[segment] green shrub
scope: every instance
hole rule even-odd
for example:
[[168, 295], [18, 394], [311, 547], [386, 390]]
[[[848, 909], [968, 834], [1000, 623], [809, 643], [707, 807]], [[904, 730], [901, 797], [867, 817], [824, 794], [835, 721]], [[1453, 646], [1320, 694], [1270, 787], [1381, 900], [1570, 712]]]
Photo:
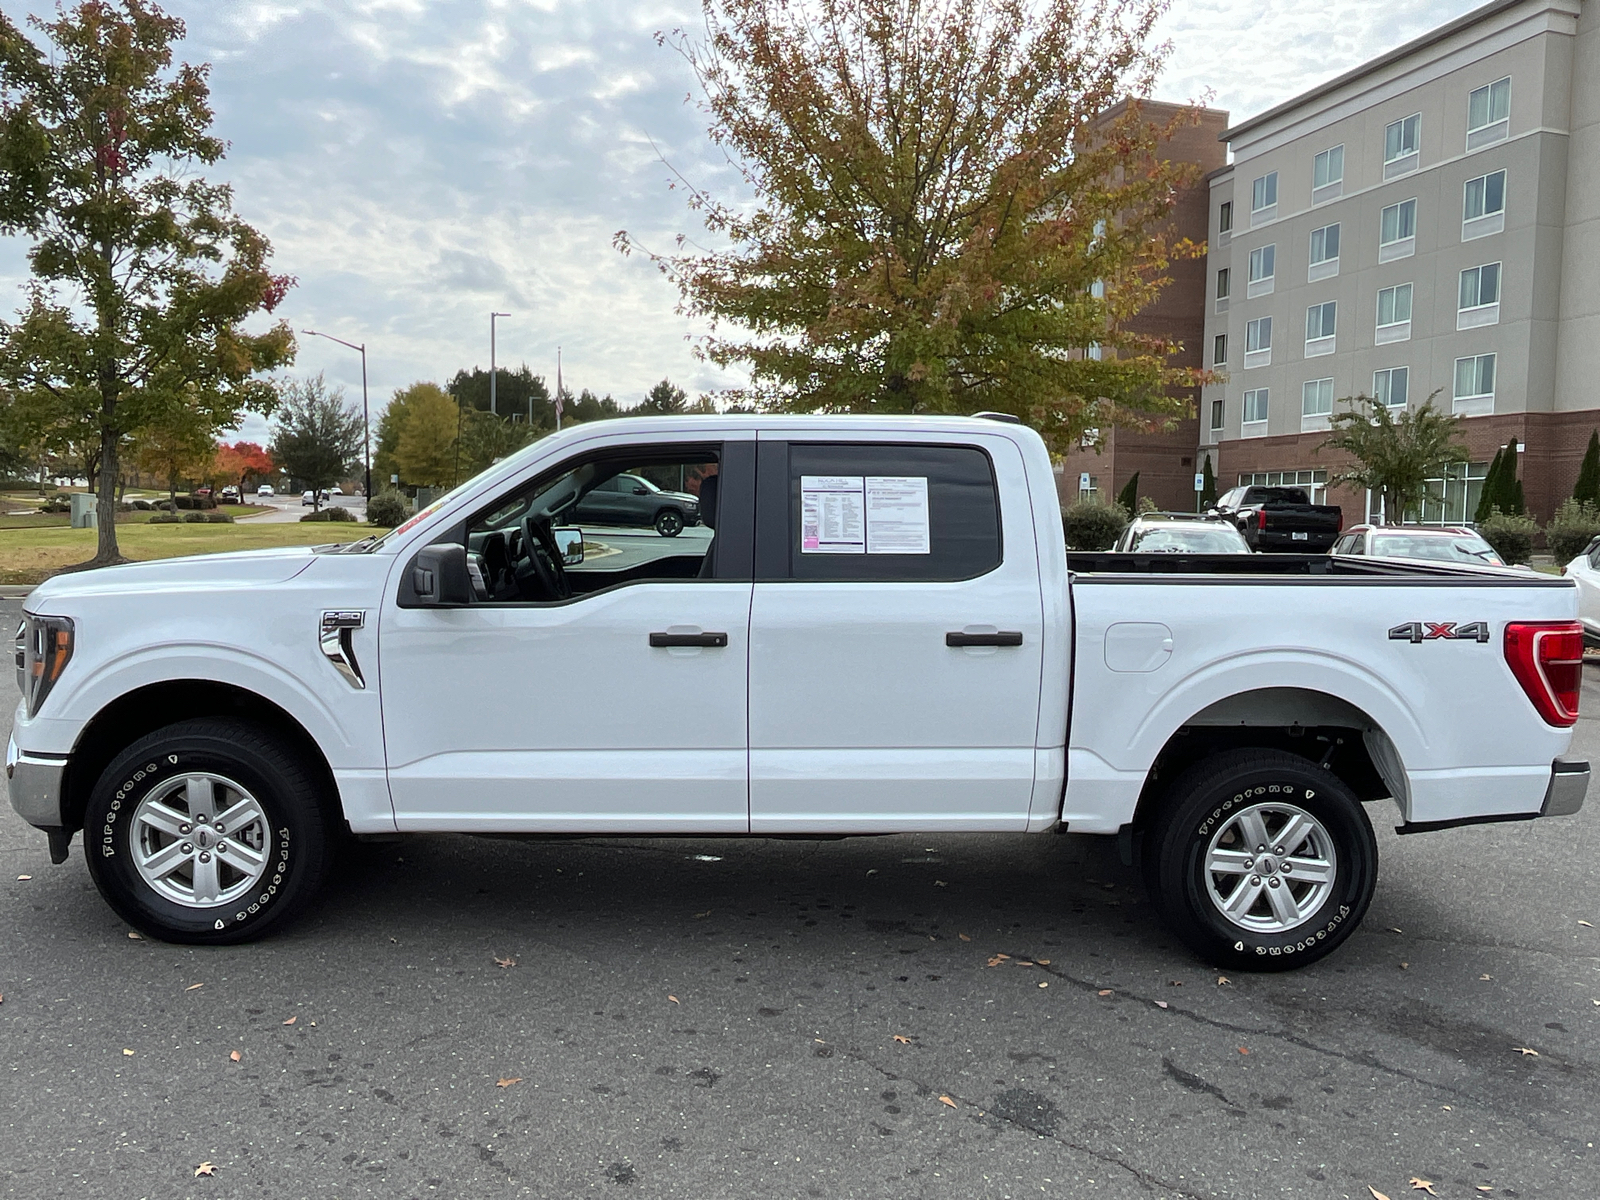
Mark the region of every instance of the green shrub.
[[1538, 531], [1538, 525], [1530, 516], [1505, 513], [1496, 506], [1491, 509], [1490, 515], [1478, 525], [1478, 531], [1509, 566], [1528, 562], [1532, 553], [1533, 540]]
[[1569, 499], [1562, 503], [1545, 528], [1547, 544], [1557, 564], [1564, 564], [1581, 553], [1596, 536], [1600, 536], [1600, 510], [1592, 502]]
[[386, 489], [373, 496], [369, 501], [367, 507], [367, 518], [369, 523], [392, 528], [403, 523], [411, 514], [409, 502], [400, 492], [392, 489]]
[[299, 519], [303, 522], [355, 522], [357, 519], [353, 513], [343, 507], [335, 506], [330, 506], [319, 511], [305, 514]]
[[188, 510], [204, 510], [216, 508], [216, 502], [215, 498], [190, 495], [181, 495], [176, 497], [173, 502], [177, 509]]
[[1128, 523], [1128, 514], [1117, 504], [1103, 504], [1093, 501], [1080, 501], [1064, 508], [1062, 514], [1068, 549], [1094, 551], [1109, 550]]
[[234, 518], [229, 514], [216, 509], [203, 514], [207, 523], [234, 523]]
[[189, 510], [184, 513], [181, 519], [186, 523], [206, 523], [207, 519], [207, 514], [201, 511], [195, 510]]
[[46, 513], [65, 513], [70, 512], [71, 508], [70, 496], [66, 493], [58, 492], [42, 505], [40, 511]]
[[129, 502], [131, 507], [135, 510], [144, 511], [150, 511], [154, 509], [155, 505], [147, 499], [135, 499]]
[[158, 524], [179, 523], [182, 519], [176, 513], [168, 511], [162, 511], [154, 514], [148, 523], [153, 524]]

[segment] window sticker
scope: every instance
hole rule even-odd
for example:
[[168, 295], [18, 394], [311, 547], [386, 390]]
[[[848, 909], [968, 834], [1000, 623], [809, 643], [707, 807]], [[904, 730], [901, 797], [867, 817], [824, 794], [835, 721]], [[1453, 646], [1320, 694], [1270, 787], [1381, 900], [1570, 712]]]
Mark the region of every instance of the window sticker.
[[930, 554], [928, 477], [865, 477], [866, 550], [867, 554]]
[[861, 554], [866, 552], [864, 481], [862, 476], [821, 476], [803, 475], [801, 479], [802, 507], [801, 552], [808, 554]]

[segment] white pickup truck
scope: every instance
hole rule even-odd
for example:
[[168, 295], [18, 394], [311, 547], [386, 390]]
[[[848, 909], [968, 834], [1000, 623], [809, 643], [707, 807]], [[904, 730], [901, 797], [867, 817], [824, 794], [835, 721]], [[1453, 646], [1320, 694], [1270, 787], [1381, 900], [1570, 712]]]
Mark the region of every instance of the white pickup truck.
[[[1283, 968], [1317, 960], [1351, 934], [1373, 895], [1378, 853], [1364, 803], [1392, 799], [1403, 831], [1576, 813], [1587, 789], [1589, 764], [1565, 760], [1580, 691], [1582, 634], [1571, 580], [1516, 571], [1320, 556], [1068, 554], [1048, 451], [1032, 430], [998, 419], [722, 416], [616, 420], [558, 432], [490, 468], [389, 533], [342, 545], [191, 557], [55, 577], [28, 596], [16, 651], [22, 692], [6, 764], [13, 807], [48, 836], [57, 863], [80, 828], [91, 874], [110, 906], [141, 931], [170, 941], [226, 943], [257, 937], [305, 907], [332, 870], [344, 837], [429, 831], [607, 835], [823, 835], [945, 831], [1073, 832], [1119, 836], [1126, 861], [1140, 863], [1159, 913], [1196, 952], [1221, 966]], [[571, 527], [572, 511], [601, 512], [605, 487], [624, 474], [697, 499], [700, 521], [665, 536], [634, 521]]]

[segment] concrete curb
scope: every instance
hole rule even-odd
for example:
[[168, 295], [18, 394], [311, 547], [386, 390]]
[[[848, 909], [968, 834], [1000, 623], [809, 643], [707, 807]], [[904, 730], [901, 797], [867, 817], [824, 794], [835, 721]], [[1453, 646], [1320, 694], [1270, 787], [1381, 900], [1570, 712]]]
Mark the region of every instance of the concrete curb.
[[0, 585], [0, 598], [7, 599], [25, 598], [37, 585]]

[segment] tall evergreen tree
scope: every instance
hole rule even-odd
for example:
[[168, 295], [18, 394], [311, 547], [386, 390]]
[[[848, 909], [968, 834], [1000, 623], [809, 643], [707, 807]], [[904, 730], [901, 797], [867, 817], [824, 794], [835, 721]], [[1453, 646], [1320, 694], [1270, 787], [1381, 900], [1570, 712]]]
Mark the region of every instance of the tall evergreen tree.
[[1502, 471], [1497, 492], [1497, 504], [1504, 513], [1521, 516], [1525, 511], [1522, 487], [1518, 474], [1519, 444], [1514, 436], [1507, 444], [1502, 464]]
[[1600, 429], [1593, 428], [1573, 492], [1573, 498], [1581, 502], [1587, 502], [1600, 507]]
[[1210, 454], [1205, 457], [1202, 474], [1203, 478], [1203, 485], [1199, 498], [1199, 506], [1202, 512], [1216, 502], [1218, 494], [1215, 475]]
[[1497, 503], [1497, 489], [1504, 456], [1504, 449], [1497, 449], [1481, 485], [1479, 501], [1474, 512], [1473, 519], [1475, 523], [1480, 523], [1488, 519]]
[[1140, 474], [1137, 470], [1128, 480], [1117, 496], [1117, 503], [1131, 516], [1137, 514], [1138, 488]]

